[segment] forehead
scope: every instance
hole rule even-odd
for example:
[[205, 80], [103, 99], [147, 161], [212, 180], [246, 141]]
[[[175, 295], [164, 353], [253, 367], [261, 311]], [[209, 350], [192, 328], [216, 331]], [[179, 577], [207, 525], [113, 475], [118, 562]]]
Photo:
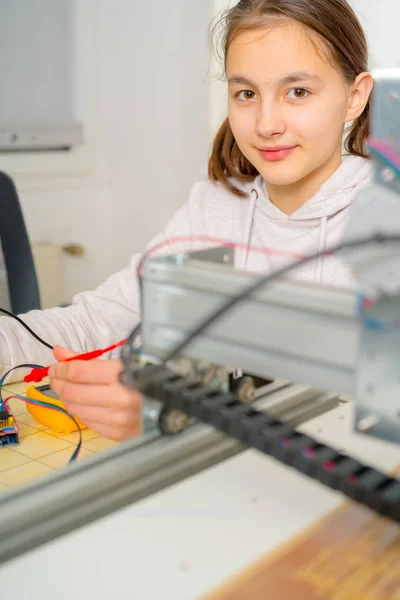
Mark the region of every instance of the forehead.
[[314, 32], [308, 30], [293, 22], [272, 24], [265, 28], [241, 32], [232, 42], [228, 50], [226, 65], [227, 77], [237, 74], [243, 75], [255, 81], [280, 79], [290, 71], [305, 71], [314, 73], [323, 78], [334, 76], [338, 74], [329, 55], [329, 50]]

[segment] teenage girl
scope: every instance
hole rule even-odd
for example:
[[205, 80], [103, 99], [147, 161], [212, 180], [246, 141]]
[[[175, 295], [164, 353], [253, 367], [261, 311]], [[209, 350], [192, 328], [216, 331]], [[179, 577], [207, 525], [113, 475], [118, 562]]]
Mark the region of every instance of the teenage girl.
[[[208, 236], [243, 242], [245, 248], [264, 246], [289, 254], [308, 255], [339, 242], [347, 222], [353, 198], [370, 181], [371, 169], [365, 145], [368, 132], [372, 78], [368, 71], [368, 50], [364, 33], [356, 16], [346, 0], [240, 0], [221, 20], [226, 75], [229, 95], [228, 116], [216, 136], [209, 164], [209, 180], [194, 185], [189, 199], [151, 245], [176, 236]], [[70, 307], [31, 312], [23, 318], [31, 328], [55, 346], [60, 345], [81, 352], [106, 346], [125, 337], [140, 319], [136, 267], [140, 257], [134, 256], [127, 268], [113, 275], [96, 290], [78, 295]], [[119, 360], [59, 363], [51, 369], [51, 386], [63, 399], [68, 410], [101, 434], [118, 441], [137, 434], [140, 418], [140, 397], [118, 384], [117, 377], [121, 367]], [[14, 320], [1, 318], [2, 364], [13, 366], [27, 362], [45, 365], [54, 361], [51, 353], [40, 345]], [[304, 280], [348, 286], [352, 284], [349, 272], [337, 259], [320, 259], [295, 273]], [[286, 258], [241, 250], [238, 255], [238, 268], [262, 271], [279, 267]], [[54, 355], [58, 362], [69, 356], [69, 351], [56, 346]]]

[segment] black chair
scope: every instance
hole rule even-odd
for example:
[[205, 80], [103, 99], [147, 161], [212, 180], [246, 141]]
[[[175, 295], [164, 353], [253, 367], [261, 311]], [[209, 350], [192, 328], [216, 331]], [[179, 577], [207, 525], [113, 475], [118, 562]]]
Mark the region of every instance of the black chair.
[[40, 308], [40, 298], [38, 282], [31, 248], [17, 192], [13, 182], [9, 176], [4, 173], [0, 172], [0, 237], [7, 275], [11, 308], [14, 313], [25, 313], [31, 310]]

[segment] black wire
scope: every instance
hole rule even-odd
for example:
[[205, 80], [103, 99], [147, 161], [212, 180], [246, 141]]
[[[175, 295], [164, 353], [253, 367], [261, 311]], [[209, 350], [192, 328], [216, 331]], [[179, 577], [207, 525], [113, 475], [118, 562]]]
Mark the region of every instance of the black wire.
[[[57, 406], [50, 402], [47, 403], [40, 400], [36, 405], [36, 400], [28, 398], [23, 394], [15, 394], [13, 396], [22, 400], [33, 402], [35, 406], [39, 406], [46, 407], [64, 414], [72, 420], [76, 426], [79, 433], [79, 441], [69, 461], [70, 462], [74, 462], [79, 454], [82, 444], [82, 431], [80, 426], [75, 417], [64, 408]], [[22, 364], [14, 367], [7, 371], [0, 379], [0, 409], [4, 404], [4, 400], [2, 394], [5, 380], [11, 372], [21, 368], [33, 368], [44, 369], [44, 365], [30, 364]]]
[[132, 358], [131, 357], [130, 352], [135, 341], [139, 334], [141, 330], [142, 325], [140, 322], [132, 331], [127, 338], [124, 345], [122, 346], [121, 353], [121, 358], [124, 363]]
[[177, 344], [167, 355], [163, 360], [164, 364], [174, 359], [198, 336], [208, 327], [221, 317], [222, 315], [262, 287], [278, 279], [297, 268], [328, 254], [336, 253], [346, 249], [352, 249], [376, 243], [380, 244], [390, 242], [400, 242], [400, 234], [391, 235], [375, 234], [372, 236], [344, 242], [325, 250], [300, 259], [282, 268], [271, 274], [263, 275], [235, 296], [231, 298], [218, 309], [201, 322], [193, 331], [189, 333], [185, 339]]
[[[74, 462], [77, 458], [79, 454], [82, 444], [82, 430], [76, 418], [70, 413], [65, 409], [56, 405], [51, 402], [42, 401], [29, 398], [22, 394], [14, 394], [13, 397], [21, 400], [27, 403], [41, 408], [53, 410], [57, 412], [60, 412], [72, 420], [76, 426], [79, 434], [79, 440], [77, 445], [73, 453], [70, 458], [69, 463]], [[26, 364], [21, 366], [27, 366]]]
[[53, 350], [53, 346], [48, 343], [45, 341], [28, 326], [20, 317], [13, 313], [6, 310], [7, 309], [0, 308], [0, 312], [5, 314], [8, 316], [13, 318], [21, 324], [33, 337], [43, 345], [51, 350]]
[[21, 368], [28, 368], [32, 369], [33, 368], [44, 369], [45, 367], [41, 365], [33, 364], [27, 363], [29, 364], [24, 364], [18, 365], [9, 369], [6, 373], [4, 373], [0, 379], [0, 403], [3, 401], [2, 392], [4, 385], [5, 380], [11, 372]]

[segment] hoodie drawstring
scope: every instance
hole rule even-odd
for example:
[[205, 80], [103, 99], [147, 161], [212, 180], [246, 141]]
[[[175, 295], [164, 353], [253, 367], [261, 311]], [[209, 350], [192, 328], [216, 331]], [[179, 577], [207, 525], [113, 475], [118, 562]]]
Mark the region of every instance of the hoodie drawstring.
[[[252, 233], [255, 210], [258, 197], [258, 193], [256, 189], [253, 188], [250, 195], [251, 201], [248, 213], [245, 231], [244, 240], [245, 247], [243, 253], [242, 263], [240, 268], [244, 270], [246, 269], [247, 265], [250, 248], [251, 237]], [[234, 369], [233, 374], [233, 379], [238, 379], [243, 376], [243, 371], [240, 369]]]
[[[329, 217], [325, 216], [320, 219], [320, 231], [318, 249], [318, 253], [322, 252], [326, 249], [327, 237], [327, 228], [328, 218]], [[323, 269], [325, 260], [325, 256], [320, 256], [316, 261], [315, 265], [314, 276], [314, 280], [319, 283], [322, 283]]]
[[253, 188], [251, 191], [251, 201], [248, 213], [246, 226], [244, 240], [245, 248], [243, 254], [242, 263], [240, 268], [244, 270], [246, 269], [247, 265], [250, 248], [254, 217], [256, 205], [258, 198], [258, 194], [257, 190]]

